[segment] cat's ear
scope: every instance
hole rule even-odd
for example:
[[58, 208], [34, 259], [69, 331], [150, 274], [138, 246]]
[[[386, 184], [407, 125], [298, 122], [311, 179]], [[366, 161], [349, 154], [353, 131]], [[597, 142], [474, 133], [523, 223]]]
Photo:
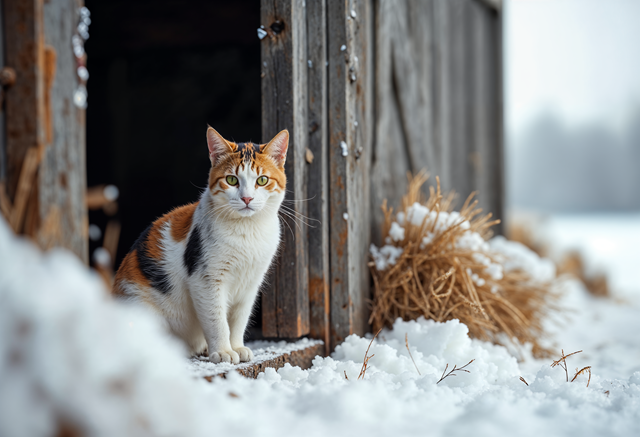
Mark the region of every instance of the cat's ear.
[[220, 158], [222, 156], [233, 152], [233, 148], [231, 146], [216, 130], [211, 127], [208, 127], [207, 132], [207, 140], [210, 158], [212, 165], [216, 164]]
[[262, 147], [261, 153], [265, 153], [271, 157], [276, 162], [278, 166], [283, 167], [285, 163], [289, 139], [289, 132], [285, 129], [276, 135], [269, 143]]

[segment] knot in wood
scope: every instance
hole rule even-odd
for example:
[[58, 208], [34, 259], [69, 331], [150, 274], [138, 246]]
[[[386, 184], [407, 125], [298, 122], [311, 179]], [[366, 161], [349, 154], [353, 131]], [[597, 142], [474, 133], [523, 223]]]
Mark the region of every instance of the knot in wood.
[[16, 72], [13, 68], [9, 67], [3, 67], [0, 71], [0, 85], [4, 87], [9, 87], [15, 84], [16, 78]]
[[270, 28], [276, 35], [280, 33], [284, 30], [285, 26], [285, 23], [279, 20], [276, 20], [275, 22], [270, 25]]

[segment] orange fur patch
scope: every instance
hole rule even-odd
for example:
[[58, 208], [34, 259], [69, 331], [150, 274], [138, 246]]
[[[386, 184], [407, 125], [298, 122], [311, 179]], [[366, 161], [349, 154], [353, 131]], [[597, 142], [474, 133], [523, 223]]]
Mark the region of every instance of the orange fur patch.
[[137, 250], [134, 249], [133, 251], [129, 252], [122, 262], [117, 272], [114, 282], [113, 294], [122, 296], [126, 295], [122, 286], [122, 282], [126, 280], [144, 287], [149, 287], [150, 285], [149, 281], [142, 272], [139, 266], [137, 254]]
[[160, 260], [163, 256], [162, 234], [161, 232], [164, 225], [168, 223], [170, 219], [170, 215], [166, 214], [153, 222], [151, 230], [149, 232], [146, 242], [147, 255], [151, 258], [158, 260]]
[[176, 241], [182, 241], [186, 239], [191, 227], [193, 216], [198, 203], [193, 203], [176, 208], [166, 215], [168, 215], [171, 225], [171, 236]]

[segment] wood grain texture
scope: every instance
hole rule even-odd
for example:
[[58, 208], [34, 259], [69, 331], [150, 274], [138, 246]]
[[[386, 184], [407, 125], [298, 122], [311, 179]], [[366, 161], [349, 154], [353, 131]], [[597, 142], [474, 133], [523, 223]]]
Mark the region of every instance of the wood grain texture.
[[78, 0], [52, 0], [44, 4], [45, 68], [45, 106], [44, 121], [46, 146], [40, 167], [38, 191], [40, 217], [43, 224], [56, 208], [61, 212], [58, 235], [53, 241], [43, 227], [38, 237], [40, 244], [62, 246], [77, 254], [84, 262], [88, 262], [88, 219], [86, 205], [86, 155], [85, 110], [76, 107], [72, 101], [78, 82], [76, 71], [76, 62], [70, 42], [78, 23], [78, 10], [84, 3]]
[[[86, 177], [85, 154], [85, 113], [74, 106], [72, 100], [78, 81], [76, 74], [76, 62], [72, 51], [71, 40], [78, 22], [77, 10], [84, 4], [79, 0], [53, 0], [46, 2], [39, 0], [4, 0], [5, 63], [16, 69], [17, 81], [5, 94], [6, 108], [6, 182], [10, 199], [19, 205], [29, 200], [26, 208], [18, 208], [20, 222], [24, 216], [28, 223], [18, 223], [15, 228], [28, 233], [44, 248], [56, 246], [68, 248], [87, 263], [88, 259], [87, 214], [85, 204]], [[21, 200], [16, 198], [21, 171], [28, 149], [37, 150], [37, 174], [29, 184], [29, 192], [20, 191]]]
[[329, 107], [329, 133], [330, 221], [331, 305], [331, 348], [343, 341], [346, 336], [352, 333], [363, 334], [368, 328], [368, 315], [367, 300], [370, 294], [369, 274], [366, 267], [370, 237], [370, 205], [369, 176], [371, 165], [373, 124], [373, 70], [372, 66], [373, 50], [372, 28], [373, 14], [372, 2], [368, 0], [356, 0], [349, 2], [329, 1], [327, 6], [329, 77], [328, 97]]
[[30, 147], [44, 148], [44, 131], [42, 122], [44, 118], [44, 70], [43, 66], [44, 60], [43, 8], [41, 0], [3, 0], [4, 11], [5, 65], [10, 66], [16, 70], [16, 83], [4, 93], [6, 129], [5, 169], [6, 173], [6, 187], [10, 200], [14, 202], [22, 165], [27, 152]]
[[425, 169], [431, 174], [430, 185], [435, 185], [435, 176], [439, 176], [443, 189], [458, 191], [458, 206], [473, 191], [479, 190], [479, 199], [484, 210], [501, 218], [503, 207], [501, 80], [500, 14], [477, 0], [381, 0], [376, 3], [376, 129], [371, 190], [374, 243], [381, 244], [378, 228], [383, 218], [379, 208], [385, 198], [396, 208], [400, 198], [406, 191], [406, 172]]
[[329, 247], [328, 198], [329, 194], [328, 161], [327, 91], [327, 67], [326, 0], [307, 2], [307, 36], [308, 58], [309, 148], [313, 156], [307, 167], [307, 200], [309, 222], [308, 237], [309, 266], [310, 337], [322, 339], [328, 349], [330, 343], [329, 338], [330, 301], [329, 296]]
[[[261, 0], [261, 22], [269, 34], [261, 41], [261, 57], [263, 65], [262, 92], [262, 110], [263, 142], [267, 142], [282, 129], [289, 129], [290, 139], [285, 170], [288, 178], [285, 206], [306, 216], [306, 162], [305, 157], [308, 145], [307, 60], [306, 19], [305, 0]], [[269, 280], [270, 286], [263, 295], [263, 335], [270, 337], [296, 338], [309, 333], [309, 315], [307, 231], [306, 227], [289, 220], [285, 213], [280, 215], [287, 223], [283, 229], [281, 249], [272, 269]]]

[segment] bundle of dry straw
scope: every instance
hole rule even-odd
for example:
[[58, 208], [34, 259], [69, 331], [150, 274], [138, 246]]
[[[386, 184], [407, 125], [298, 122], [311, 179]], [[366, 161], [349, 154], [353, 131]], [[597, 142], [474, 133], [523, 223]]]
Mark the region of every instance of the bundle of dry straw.
[[[489, 228], [499, 221], [491, 221], [491, 214], [482, 215], [476, 201], [472, 201], [473, 193], [466, 201], [458, 214], [451, 215], [453, 194], [442, 196], [438, 180], [437, 189], [430, 187], [430, 196], [425, 200], [420, 188], [429, 177], [422, 173], [410, 178], [408, 192], [402, 199], [401, 211], [397, 214], [384, 203], [382, 207], [385, 217], [382, 233], [390, 251], [396, 250], [393, 262], [379, 270], [374, 261], [370, 263], [375, 285], [372, 313], [370, 320], [375, 331], [384, 326], [389, 326], [399, 317], [405, 320], [415, 319], [421, 316], [441, 322], [456, 318], [469, 327], [471, 337], [498, 342], [502, 333], [511, 338], [517, 338], [520, 343], [532, 342], [534, 356], [546, 356], [549, 351], [540, 346], [539, 341], [544, 334], [541, 319], [551, 306], [550, 285], [536, 282], [523, 271], [503, 271], [498, 276], [488, 271], [487, 264], [501, 262], [489, 252], [458, 243], [463, 239], [474, 236], [483, 243], [492, 235]], [[408, 219], [416, 201], [430, 211], [419, 224]], [[403, 225], [404, 235], [398, 236], [398, 221]], [[448, 218], [444, 226], [439, 216]]]

